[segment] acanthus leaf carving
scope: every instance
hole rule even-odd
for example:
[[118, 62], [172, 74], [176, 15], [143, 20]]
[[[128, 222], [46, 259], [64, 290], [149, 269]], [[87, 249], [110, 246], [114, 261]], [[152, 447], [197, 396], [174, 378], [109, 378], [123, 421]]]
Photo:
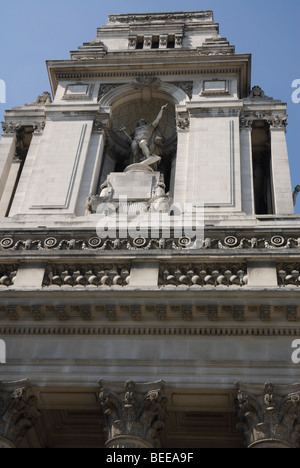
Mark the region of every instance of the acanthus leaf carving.
[[298, 448], [300, 440], [300, 383], [293, 386], [283, 385], [276, 386], [268, 382], [262, 386], [249, 385], [237, 381], [236, 386], [238, 392], [236, 401], [237, 407], [238, 425], [238, 429], [243, 433], [247, 447], [254, 447], [263, 444], [270, 447], [274, 444], [278, 447], [291, 447]]
[[99, 398], [104, 413], [108, 442], [118, 437], [122, 436], [141, 439], [154, 448], [159, 447], [159, 435], [164, 426], [166, 418], [166, 405], [167, 401], [162, 392], [163, 386], [163, 382], [161, 381], [144, 384], [140, 384], [133, 381], [127, 381], [125, 385], [110, 383], [100, 380], [99, 384], [101, 388]]
[[28, 389], [30, 385], [29, 380], [22, 380], [24, 381], [12, 382], [0, 382], [0, 439], [6, 440], [15, 445], [23, 438], [28, 430], [33, 427], [37, 420], [40, 416], [40, 412], [37, 408], [37, 398], [33, 395], [28, 395]]

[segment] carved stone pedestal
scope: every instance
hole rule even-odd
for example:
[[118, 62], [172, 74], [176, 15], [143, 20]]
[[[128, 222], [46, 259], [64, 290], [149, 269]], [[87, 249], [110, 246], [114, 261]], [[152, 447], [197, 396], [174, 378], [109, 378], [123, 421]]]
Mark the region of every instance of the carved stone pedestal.
[[253, 385], [237, 382], [236, 386], [238, 390], [237, 401], [238, 429], [243, 433], [245, 440], [245, 445], [249, 448], [299, 448], [300, 444], [300, 384], [290, 385], [280, 385], [276, 386], [270, 383], [263, 385]]
[[164, 428], [164, 424], [166, 417], [166, 405], [167, 401], [162, 393], [163, 385], [162, 381], [140, 384], [129, 380], [125, 384], [108, 382], [102, 380], [98, 382], [101, 388], [100, 395], [100, 401], [104, 411], [106, 430], [108, 434], [106, 448], [154, 448], [159, 447], [160, 443], [159, 437], [160, 431]]

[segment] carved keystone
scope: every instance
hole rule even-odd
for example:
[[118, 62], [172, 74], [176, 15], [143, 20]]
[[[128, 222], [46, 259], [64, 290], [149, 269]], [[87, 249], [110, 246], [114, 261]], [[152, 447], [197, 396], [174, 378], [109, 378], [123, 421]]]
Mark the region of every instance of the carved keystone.
[[116, 383], [100, 380], [98, 383], [101, 388], [99, 397], [104, 413], [107, 435], [106, 448], [154, 448], [159, 447], [160, 443], [159, 438], [160, 431], [164, 428], [164, 424], [166, 419], [166, 407], [167, 401], [162, 392], [164, 384], [162, 381], [147, 383], [137, 383], [133, 381], [128, 381], [124, 384], [120, 383]]
[[237, 427], [243, 434], [245, 439], [245, 443], [248, 448], [299, 448], [300, 444], [300, 384], [288, 385], [273, 385], [271, 382], [264, 385], [254, 385], [237, 382], [235, 385], [238, 391], [237, 398], [237, 414], [239, 423]]

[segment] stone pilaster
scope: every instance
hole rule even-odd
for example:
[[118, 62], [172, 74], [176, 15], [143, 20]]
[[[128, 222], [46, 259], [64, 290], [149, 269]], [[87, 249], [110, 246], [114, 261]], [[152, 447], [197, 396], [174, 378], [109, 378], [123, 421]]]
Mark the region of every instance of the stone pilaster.
[[30, 385], [29, 380], [21, 380], [23, 381], [9, 382], [0, 382], [0, 448], [15, 448], [17, 444], [25, 435], [28, 430], [33, 427], [40, 414], [37, 408], [37, 398], [33, 395], [28, 395], [28, 389]]
[[166, 417], [166, 407], [167, 401], [163, 394], [163, 382], [139, 383], [128, 381], [125, 384], [108, 382], [101, 380], [97, 383], [101, 386], [100, 394], [100, 401], [104, 412], [107, 435], [106, 448], [157, 448], [160, 444], [160, 433], [163, 428]]
[[271, 382], [264, 385], [252, 385], [239, 382], [235, 384], [238, 391], [237, 400], [238, 429], [243, 433], [245, 440], [245, 445], [249, 448], [299, 448], [300, 444], [300, 384], [288, 385], [273, 385]]

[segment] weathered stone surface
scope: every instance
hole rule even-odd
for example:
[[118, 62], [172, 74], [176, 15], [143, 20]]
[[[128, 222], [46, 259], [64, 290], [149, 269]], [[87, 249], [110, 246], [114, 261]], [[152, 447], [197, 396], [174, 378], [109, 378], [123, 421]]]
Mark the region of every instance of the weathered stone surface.
[[141, 384], [131, 381], [127, 381], [125, 385], [99, 380], [99, 384], [101, 388], [100, 395], [100, 400], [104, 413], [107, 431], [107, 447], [116, 447], [121, 446], [125, 448], [133, 447], [137, 448], [139, 447], [150, 448], [159, 446], [159, 435], [164, 426], [166, 418], [166, 407], [167, 401], [162, 392], [163, 386], [163, 381]]
[[256, 386], [237, 382], [236, 387], [238, 391], [237, 400], [238, 418], [239, 422], [238, 427], [242, 432], [244, 436], [246, 446], [250, 448], [300, 448], [300, 384], [288, 385], [274, 385], [271, 383], [267, 383], [263, 386]]

